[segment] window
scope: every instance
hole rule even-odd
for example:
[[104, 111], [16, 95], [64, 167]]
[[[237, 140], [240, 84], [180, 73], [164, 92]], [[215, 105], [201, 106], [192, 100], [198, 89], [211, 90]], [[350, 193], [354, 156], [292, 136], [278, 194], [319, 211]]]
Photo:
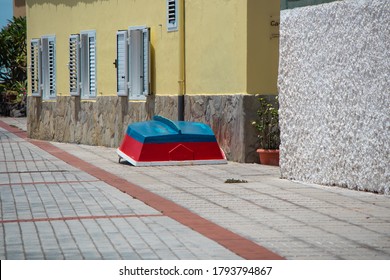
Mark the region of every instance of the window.
[[69, 41], [69, 73], [70, 81], [69, 79], [70, 89], [70, 94], [72, 95], [76, 95], [76, 96], [80, 95], [79, 80], [80, 82], [79, 67], [80, 69], [79, 62], [79, 35], [77, 34], [75, 35], [71, 35]]
[[42, 98], [47, 100], [56, 98], [56, 45], [54, 36], [44, 36], [39, 39], [35, 39], [31, 40], [30, 48], [31, 48], [30, 68], [31, 74], [31, 87], [33, 96], [42, 96]]
[[118, 31], [117, 34], [117, 59], [116, 63], [117, 73], [117, 92], [119, 96], [127, 96], [128, 94], [128, 63], [127, 65], [128, 57], [128, 31]]
[[40, 39], [32, 39], [30, 45], [31, 54], [30, 59], [30, 69], [31, 73], [30, 77], [31, 81], [30, 81], [32, 93], [33, 96], [39, 96], [41, 95], [40, 88], [40, 78], [41, 74], [40, 67], [41, 63], [40, 62], [41, 55], [40, 54]]
[[177, 0], [167, 0], [167, 27], [168, 31], [177, 31], [178, 29], [178, 17]]
[[145, 96], [150, 95], [150, 29], [145, 27], [132, 27], [127, 30], [117, 32], [117, 58], [116, 62], [117, 74], [117, 92], [119, 96], [129, 96], [129, 99], [145, 99]]
[[79, 34], [72, 34], [69, 39], [69, 86], [71, 95], [81, 96], [84, 99], [92, 99], [96, 97], [96, 35], [95, 31], [86, 31]]

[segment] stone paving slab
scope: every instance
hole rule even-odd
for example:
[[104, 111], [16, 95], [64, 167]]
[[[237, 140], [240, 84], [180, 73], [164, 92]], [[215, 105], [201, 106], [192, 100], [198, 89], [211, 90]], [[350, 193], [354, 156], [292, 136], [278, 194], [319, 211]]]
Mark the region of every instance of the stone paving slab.
[[[124, 163], [119, 164], [115, 149], [111, 148], [59, 143], [50, 143], [60, 149], [79, 158], [92, 163], [108, 173], [140, 186], [144, 189], [181, 206], [211, 222], [270, 250], [288, 259], [390, 259], [390, 196], [354, 191], [346, 189], [294, 182], [280, 179], [279, 168], [252, 164], [242, 164], [230, 162], [226, 165], [143, 167], [134, 167]], [[245, 180], [249, 183], [226, 184], [225, 180], [231, 178]], [[134, 190], [129, 190], [130, 196]], [[152, 217], [158, 220], [162, 217]]]
[[59, 159], [1, 127], [0, 130], [0, 259], [139, 259], [143, 260], [174, 259], [242, 259], [237, 255], [210, 239], [170, 218], [139, 200], [126, 194], [93, 176]]
[[[271, 250], [288, 259], [390, 259], [390, 196], [355, 191], [341, 188], [307, 184], [280, 179], [279, 168], [251, 164], [242, 164], [230, 162], [226, 165], [199, 166], [134, 167], [127, 164], [118, 164], [118, 158], [113, 148], [53, 143], [57, 146], [81, 158], [92, 159], [94, 163], [115, 174], [177, 203], [205, 218], [249, 239]], [[231, 178], [247, 180], [248, 183], [225, 184], [225, 180]]]

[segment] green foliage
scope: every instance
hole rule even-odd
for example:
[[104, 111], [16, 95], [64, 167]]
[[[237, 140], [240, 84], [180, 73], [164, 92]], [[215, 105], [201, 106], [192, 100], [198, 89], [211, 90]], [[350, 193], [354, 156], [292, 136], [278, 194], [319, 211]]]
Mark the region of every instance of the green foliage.
[[26, 81], [20, 82], [18, 81], [8, 89], [6, 89], [5, 93], [9, 96], [13, 96], [10, 98], [11, 102], [12, 103], [21, 103], [27, 93], [27, 85]]
[[[260, 104], [257, 113], [257, 120], [252, 121], [252, 125], [256, 128], [260, 144], [260, 148], [265, 149], [278, 149], [280, 144], [280, 136], [279, 121], [278, 108], [272, 103], [261, 97], [258, 99]], [[275, 97], [275, 102], [278, 103], [278, 97]]]
[[0, 31], [0, 100], [2, 104], [1, 113], [9, 112], [9, 108], [14, 107], [14, 104], [24, 104], [26, 93], [27, 68], [26, 66], [27, 56], [26, 33], [26, 17], [14, 18]]
[[14, 17], [12, 21], [9, 21], [9, 24], [2, 29], [0, 33], [0, 79], [6, 84], [12, 84], [18, 81], [22, 81], [26, 80], [26, 52], [27, 48], [26, 43], [26, 18], [22, 17], [16, 18]]

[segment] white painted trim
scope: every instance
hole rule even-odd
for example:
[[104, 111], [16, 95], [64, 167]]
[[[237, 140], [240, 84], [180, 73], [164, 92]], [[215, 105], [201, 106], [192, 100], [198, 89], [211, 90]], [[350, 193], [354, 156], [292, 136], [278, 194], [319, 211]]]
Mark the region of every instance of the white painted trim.
[[174, 165], [178, 166], [193, 165], [200, 165], [223, 164], [227, 164], [227, 161], [224, 153], [223, 152], [224, 159], [218, 160], [197, 160], [175, 161], [147, 161], [149, 162], [143, 161], [136, 161], [130, 157], [125, 154], [118, 148], [116, 151], [119, 156], [127, 161], [134, 166], [142, 167], [153, 166], [170, 166]]
[[[81, 80], [80, 73], [81, 69], [80, 56], [80, 34], [71, 34], [69, 37], [69, 62], [68, 66], [69, 72], [69, 76], [70, 78], [71, 74], [75, 75], [76, 83], [74, 91], [71, 90], [70, 81], [69, 79], [69, 87], [70, 95], [73, 96], [80, 96], [80, 78]], [[71, 48], [71, 42], [73, 42], [75, 48], [74, 51], [74, 64], [75, 62], [74, 69], [73, 69], [75, 73], [71, 73], [70, 62], [71, 51], [70, 46]]]
[[[80, 39], [81, 47], [87, 47], [87, 51], [81, 49], [80, 56], [81, 59], [80, 62], [81, 80], [80, 78], [81, 88], [80, 95], [82, 100], [95, 100], [98, 94], [97, 75], [98, 68], [97, 67], [97, 39], [96, 30], [85, 30], [80, 32]], [[94, 79], [95, 87], [95, 92], [91, 93], [90, 88], [91, 83], [90, 76], [91, 68], [90, 53], [89, 55], [90, 50], [89, 39], [94, 37], [94, 56], [95, 54], [94, 61], [95, 75]], [[86, 36], [88, 40], [87, 43], [83, 42], [83, 35], [87, 35]], [[87, 74], [85, 73], [84, 67], [87, 67], [88, 74], [86, 78], [83, 74]], [[87, 53], [87, 58], [81, 57]], [[86, 86], [89, 89], [84, 92], [84, 90]], [[88, 61], [87, 65], [83, 65]], [[87, 83], [87, 85], [84, 84]]]
[[[179, 15], [178, 10], [179, 9], [177, 0], [167, 0], [166, 3], [166, 17], [167, 31], [170, 32], [178, 31], [178, 19]], [[174, 13], [175, 19], [174, 23], [170, 23], [169, 20], [169, 14], [170, 10], [169, 7], [169, 3], [173, 1], [174, 3]]]
[[[40, 37], [35, 39], [31, 39], [30, 44], [30, 78], [31, 80], [29, 81], [31, 88], [31, 93], [33, 97], [41, 97], [40, 85], [41, 81], [41, 45], [41, 41]], [[36, 91], [34, 91], [32, 79], [35, 78], [34, 84], [35, 84]], [[32, 75], [32, 71], [33, 71], [36, 70], [36, 72], [34, 72], [34, 78]], [[34, 57], [34, 64], [32, 64], [32, 58]], [[34, 56], [35, 55], [35, 51], [37, 51], [37, 57]], [[34, 50], [34, 55], [33, 53]]]
[[[129, 67], [128, 63], [129, 57], [129, 41], [128, 30], [118, 30], [116, 36], [117, 45], [116, 55], [117, 53], [116, 60], [116, 73], [117, 91], [117, 95], [120, 96], [128, 96], [129, 86]], [[119, 73], [120, 75], [120, 62], [122, 62], [124, 67], [123, 78], [123, 84], [124, 88], [123, 90], [119, 90], [120, 84], [119, 79], [120, 81]], [[122, 45], [123, 46], [120, 46], [118, 39], [118, 37], [123, 35], [124, 42], [123, 40]], [[123, 56], [119, 57], [119, 47], [124, 47], [123, 54]]]

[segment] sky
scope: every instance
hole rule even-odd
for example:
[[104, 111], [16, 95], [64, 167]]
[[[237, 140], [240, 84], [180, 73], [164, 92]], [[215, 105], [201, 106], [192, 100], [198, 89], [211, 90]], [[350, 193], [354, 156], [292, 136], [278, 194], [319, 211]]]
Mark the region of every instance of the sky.
[[13, 13], [13, 0], [0, 0], [0, 29], [1, 29], [6, 25], [8, 24], [8, 20], [12, 19]]

